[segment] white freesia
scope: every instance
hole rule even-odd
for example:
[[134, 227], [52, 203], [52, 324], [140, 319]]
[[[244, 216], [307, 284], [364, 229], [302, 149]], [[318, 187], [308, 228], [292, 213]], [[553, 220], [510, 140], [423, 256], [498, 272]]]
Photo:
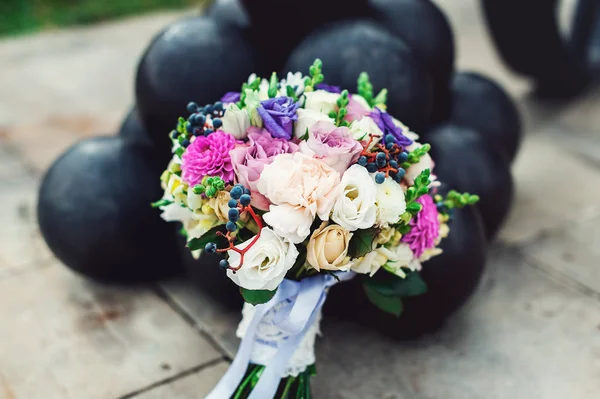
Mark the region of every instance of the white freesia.
[[376, 184], [365, 168], [356, 164], [350, 167], [343, 175], [341, 181], [337, 199], [334, 204], [331, 219], [350, 232], [359, 229], [364, 229], [372, 227], [376, 220], [376, 201], [377, 191]]
[[[244, 261], [240, 269], [234, 273], [232, 270], [227, 270], [227, 276], [240, 287], [251, 290], [266, 290], [273, 291], [280, 285], [288, 270], [292, 268], [299, 254], [297, 249], [293, 243], [287, 238], [280, 237], [268, 227], [264, 227], [261, 231], [260, 237], [248, 251], [244, 254]], [[228, 250], [229, 263], [233, 267], [239, 266], [241, 258], [240, 254], [234, 251]], [[239, 249], [243, 250], [252, 242], [253, 238], [235, 247]]]
[[192, 211], [188, 208], [184, 206], [173, 203], [160, 208], [162, 209], [161, 218], [168, 222], [181, 222], [186, 232], [189, 240], [193, 238], [199, 238], [212, 228], [220, 223], [218, 218], [214, 213], [210, 212], [205, 213], [201, 211]]
[[294, 123], [294, 128], [293, 133], [296, 138], [300, 138], [306, 134], [307, 130], [311, 128], [315, 123], [322, 121], [327, 121], [334, 124], [334, 120], [327, 115], [321, 112], [313, 110], [300, 108], [297, 111], [298, 119]]
[[[426, 153], [420, 158], [418, 163], [411, 165], [406, 171], [405, 178], [410, 185], [414, 185], [414, 179], [421, 174], [424, 170], [428, 169], [432, 172], [434, 164], [432, 159], [428, 153]], [[407, 147], [407, 151], [411, 152], [418, 148], [422, 147], [422, 144], [416, 142], [412, 142], [414, 143]], [[431, 172], [430, 178], [430, 182], [435, 181], [435, 177]]]
[[341, 94], [337, 93], [333, 93], [323, 90], [317, 90], [312, 92], [304, 93], [305, 99], [305, 103], [304, 108], [324, 113], [325, 115], [329, 115], [330, 112], [338, 109], [337, 102]]
[[352, 265], [351, 270], [357, 273], [373, 276], [381, 267], [385, 267], [389, 271], [401, 277], [405, 277], [406, 275], [402, 268], [407, 268], [413, 271], [418, 263], [414, 258], [414, 255], [407, 243], [402, 243], [396, 247], [389, 248], [383, 247], [378, 247], [373, 250], [362, 257], [354, 260]]
[[185, 189], [187, 189], [187, 185], [182, 181], [181, 177], [173, 173], [169, 177], [166, 183], [165, 192], [169, 197], [169, 198], [173, 200], [175, 204], [180, 205], [187, 205], [186, 200], [187, 200], [185, 192]]
[[398, 223], [400, 220], [400, 216], [406, 211], [406, 205], [403, 188], [391, 178], [387, 177], [382, 184], [376, 184], [377, 190], [376, 202], [377, 206], [377, 224], [380, 226], [385, 226]]
[[360, 141], [365, 140], [369, 140], [369, 135], [373, 135], [377, 138], [374, 138], [370, 146], [370, 148], [374, 147], [379, 141], [383, 134], [381, 130], [377, 125], [372, 118], [366, 116], [358, 120], [352, 122], [349, 128], [351, 134], [354, 139]]
[[247, 131], [250, 126], [250, 118], [246, 110], [240, 109], [234, 102], [228, 105], [223, 117], [222, 118], [222, 125], [221, 130], [232, 135], [235, 139], [240, 140], [247, 137]]
[[259, 99], [262, 101], [269, 99], [268, 92], [269, 86], [269, 82], [267, 79], [263, 78], [260, 83], [258, 92], [259, 94]]
[[295, 94], [299, 97], [304, 91], [304, 82], [305, 78], [301, 72], [291, 73], [293, 72], [288, 72], [286, 78], [281, 80], [281, 95], [287, 96], [287, 86], [293, 87]]
[[245, 91], [246, 95], [245, 100], [246, 108], [246, 112], [248, 113], [250, 120], [250, 124], [257, 127], [262, 128], [263, 124], [263, 120], [257, 110], [260, 104], [259, 92], [247, 89]]

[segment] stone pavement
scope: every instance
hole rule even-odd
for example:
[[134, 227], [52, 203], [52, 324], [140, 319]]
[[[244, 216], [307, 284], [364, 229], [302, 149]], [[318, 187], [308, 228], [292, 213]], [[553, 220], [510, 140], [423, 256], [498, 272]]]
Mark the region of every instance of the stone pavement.
[[[67, 30], [0, 41], [0, 280], [0, 399], [178, 399], [203, 397], [223, 373], [238, 343], [233, 334], [239, 315], [224, 308], [181, 280], [128, 288], [100, 285], [83, 279], [63, 267], [46, 248], [35, 224], [36, 187], [42, 172], [69, 144], [88, 135], [114, 132], [133, 99], [133, 79], [136, 62], [151, 36], [180, 13], [163, 13], [82, 29]], [[324, 338], [318, 342], [319, 374], [313, 385], [317, 398], [366, 399], [370, 398], [521, 399], [597, 398], [600, 394], [600, 249], [600, 237], [600, 88], [569, 104], [541, 104], [529, 98], [529, 83], [503, 69], [490, 43], [475, 0], [437, 0], [448, 13], [456, 32], [458, 52], [457, 68], [478, 70], [501, 82], [517, 100], [525, 116], [526, 136], [514, 167], [516, 198], [513, 210], [491, 251], [486, 273], [473, 299], [451, 319], [444, 330], [411, 342], [397, 343], [356, 325], [323, 321]]]

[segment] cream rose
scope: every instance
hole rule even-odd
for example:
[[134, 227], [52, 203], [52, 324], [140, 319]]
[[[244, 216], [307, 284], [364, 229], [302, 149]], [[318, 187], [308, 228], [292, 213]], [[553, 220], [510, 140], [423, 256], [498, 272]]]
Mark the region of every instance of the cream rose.
[[329, 225], [324, 221], [319, 228], [315, 230], [311, 236], [307, 246], [307, 262], [318, 271], [322, 270], [338, 270], [345, 271], [349, 269], [351, 265], [349, 257], [347, 256], [349, 243], [353, 234], [339, 226], [334, 224]]
[[350, 231], [369, 228], [375, 224], [376, 218], [376, 195], [377, 193], [376, 184], [365, 168], [356, 164], [350, 167], [343, 175], [338, 192], [338, 196], [333, 207], [332, 220], [344, 228]]
[[402, 214], [406, 211], [406, 205], [403, 188], [391, 178], [387, 177], [382, 184], [376, 184], [377, 190], [376, 198], [377, 212], [376, 222], [380, 226], [385, 226], [398, 223]]
[[287, 237], [294, 243], [299, 243], [305, 240], [310, 233], [310, 228], [317, 214], [324, 221], [328, 220], [334, 202], [338, 196], [340, 176], [335, 170], [321, 161], [297, 152], [293, 154], [281, 154], [274, 157], [272, 163], [265, 166], [257, 182], [257, 189], [262, 194], [272, 203], [263, 218], [279, 236]]
[[228, 104], [228, 106], [222, 118], [222, 125], [221, 130], [232, 135], [235, 139], [240, 140], [247, 137], [247, 131], [251, 124], [250, 122], [250, 118], [246, 110], [241, 109], [234, 103]]
[[336, 111], [338, 107], [337, 105], [337, 101], [341, 95], [338, 93], [333, 93], [323, 90], [317, 90], [310, 92], [304, 93], [305, 99], [305, 103], [304, 108], [308, 110], [312, 110], [320, 112], [328, 116], [331, 111]]
[[[295, 246], [289, 239], [280, 237], [272, 230], [266, 227], [261, 230], [261, 235], [251, 248], [244, 254], [244, 262], [239, 270], [234, 273], [232, 270], [227, 270], [227, 276], [240, 287], [251, 290], [266, 290], [273, 291], [280, 285], [286, 274], [293, 266], [299, 254]], [[240, 254], [234, 251], [228, 250], [229, 264], [234, 267], [239, 266], [241, 258]], [[253, 238], [235, 247], [239, 249], [243, 250], [252, 242]]]
[[329, 122], [333, 124], [334, 120], [327, 115], [321, 112], [313, 110], [299, 108], [297, 111], [298, 120], [294, 122], [294, 128], [293, 132], [295, 137], [299, 139], [305, 135], [310, 128], [318, 122], [325, 121]]

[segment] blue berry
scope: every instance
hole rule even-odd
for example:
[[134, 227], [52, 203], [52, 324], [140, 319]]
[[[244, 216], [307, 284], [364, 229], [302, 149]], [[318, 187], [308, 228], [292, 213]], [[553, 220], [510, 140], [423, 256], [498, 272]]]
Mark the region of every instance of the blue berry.
[[193, 133], [193, 135], [197, 137], [202, 135], [203, 134], [203, 130], [198, 128], [194, 128]]
[[397, 174], [396, 172], [396, 176], [400, 179], [402, 179], [404, 177], [405, 173], [405, 169], [401, 168], [399, 168]]
[[177, 138], [179, 133], [175, 130], [171, 132], [171, 136], [174, 140], [175, 139]]
[[222, 102], [218, 101], [219, 102], [215, 102], [214, 106], [214, 110], [218, 111], [222, 111], [223, 110], [223, 106]]
[[219, 268], [223, 270], [227, 270], [229, 268], [229, 264], [228, 260], [224, 259], [222, 259], [219, 263]]
[[240, 198], [243, 194], [243, 190], [239, 185], [238, 187], [237, 185], [233, 187], [230, 192], [230, 197], [234, 200], [239, 200]]
[[407, 161], [408, 159], [408, 153], [405, 151], [404, 151], [399, 154], [398, 155], [397, 160], [398, 158], [398, 162], [402, 163]]
[[211, 254], [212, 254], [216, 253], [217, 247], [217, 246], [214, 242], [210, 242], [206, 244], [205, 248], [205, 252]]
[[386, 154], [382, 152], [381, 152], [377, 154], [376, 159], [376, 165], [381, 168], [385, 166], [387, 162], [386, 158]]
[[190, 141], [188, 139], [184, 139], [183, 141], [182, 139], [181, 146], [185, 148], [186, 148], [190, 145]]
[[251, 201], [251, 196], [247, 194], [242, 194], [240, 198], [240, 202], [242, 206], [246, 206], [250, 205]]
[[189, 104], [188, 102], [187, 108], [188, 112], [193, 113], [191, 112], [196, 112], [198, 109], [198, 105], [194, 102], [190, 102]]
[[206, 136], [210, 135], [209, 134], [213, 133], [213, 130], [211, 129], [205, 129], [204, 134]]
[[187, 122], [186, 125], [186, 131], [190, 133], [194, 132], [193, 131], [193, 127], [191, 123], [189, 122]]
[[390, 134], [389, 134], [385, 136], [385, 142], [386, 144], [390, 143], [394, 143], [395, 142], [395, 138]]
[[374, 173], [376, 172], [378, 168], [376, 164], [372, 162], [366, 165], [366, 168], [369, 173]]
[[229, 209], [230, 208], [236, 208], [238, 204], [236, 200], [234, 199], [230, 199], [228, 202]]
[[237, 226], [236, 223], [232, 222], [233, 221], [228, 221], [226, 224], [226, 228], [229, 232], [233, 232], [237, 230]]
[[239, 217], [239, 212], [237, 208], [230, 208], [228, 212], [228, 216], [230, 221], [235, 223], [236, 222], [238, 221]]
[[389, 163], [390, 167], [395, 168], [393, 169], [397, 169], [399, 166], [397, 161], [393, 160], [392, 159]]
[[360, 166], [364, 166], [363, 167], [367, 165], [367, 160], [366, 156], [360, 156], [357, 162]]
[[380, 172], [375, 175], [375, 182], [378, 184], [382, 184], [385, 180], [385, 174], [381, 172]]
[[246, 188], [243, 189], [244, 194], [250, 195], [251, 193], [250, 189]]
[[206, 117], [204, 115], [197, 113], [194, 119], [195, 124], [202, 126], [204, 126], [204, 125], [206, 121]]
[[220, 128], [222, 125], [222, 120], [218, 118], [214, 118], [212, 122], [213, 122], [213, 127], [216, 129]]
[[395, 145], [395, 143], [387, 143], [386, 145], [386, 149], [389, 151], [393, 150], [393, 149]]
[[212, 113], [214, 109], [213, 105], [209, 105], [211, 104], [204, 106], [204, 113], [206, 114], [210, 114]]

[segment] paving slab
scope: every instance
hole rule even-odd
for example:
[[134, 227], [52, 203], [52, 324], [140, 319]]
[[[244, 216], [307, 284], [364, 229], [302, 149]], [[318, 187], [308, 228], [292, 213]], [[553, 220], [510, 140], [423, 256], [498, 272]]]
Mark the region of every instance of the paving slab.
[[215, 386], [219, 379], [225, 372], [229, 364], [225, 361], [221, 361], [216, 364], [212, 364], [191, 375], [180, 378], [168, 384], [164, 384], [153, 389], [144, 392], [137, 395], [129, 396], [121, 399], [198, 399], [202, 398], [209, 393], [211, 389]]
[[524, 253], [530, 261], [535, 263], [546, 270], [557, 273], [566, 279], [571, 280], [588, 289], [600, 297], [600, 218], [595, 218], [590, 220], [548, 233], [523, 248]]
[[117, 398], [210, 361], [221, 358], [221, 355], [148, 287], [119, 287], [96, 284], [77, 276], [58, 263], [51, 267], [1, 280], [0, 327], [0, 399], [106, 399]]

